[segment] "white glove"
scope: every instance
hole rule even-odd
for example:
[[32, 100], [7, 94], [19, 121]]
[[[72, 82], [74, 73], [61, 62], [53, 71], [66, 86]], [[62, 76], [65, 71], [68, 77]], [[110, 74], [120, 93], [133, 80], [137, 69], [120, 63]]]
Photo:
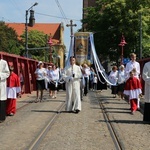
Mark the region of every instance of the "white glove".
[[70, 77], [70, 81], [73, 81], [75, 79], [72, 77]]

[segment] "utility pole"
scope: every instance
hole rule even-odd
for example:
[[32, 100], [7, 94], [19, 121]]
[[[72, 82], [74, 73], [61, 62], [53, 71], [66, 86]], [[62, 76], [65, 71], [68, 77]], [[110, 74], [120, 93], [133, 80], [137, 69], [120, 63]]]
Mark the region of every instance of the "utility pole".
[[52, 43], [53, 45], [51, 33], [50, 34], [48, 44], [49, 44], [50, 52], [49, 51], [50, 55], [49, 62], [52, 63]]
[[142, 59], [142, 13], [140, 13], [140, 52], [139, 55], [140, 53], [139, 59]]
[[[75, 24], [74, 25], [72, 20], [70, 20], [70, 24], [65, 25], [68, 27], [70, 27], [70, 32], [71, 36], [70, 34], [71, 39], [71, 43], [72, 42], [73, 32], [73, 27], [74, 27], [78, 26]], [[73, 52], [74, 54], [72, 55], [75, 55], [75, 52]], [[72, 45], [73, 43], [70, 44]]]
[[[34, 6], [38, 5], [37, 1], [36, 3], [34, 3], [27, 11], [26, 9], [25, 22], [25, 46], [26, 56], [28, 59], [28, 49], [29, 51], [28, 44], [28, 26], [33, 27], [35, 23], [34, 12], [33, 10], [32, 10]], [[28, 14], [29, 10], [30, 12], [29, 25], [28, 22]]]

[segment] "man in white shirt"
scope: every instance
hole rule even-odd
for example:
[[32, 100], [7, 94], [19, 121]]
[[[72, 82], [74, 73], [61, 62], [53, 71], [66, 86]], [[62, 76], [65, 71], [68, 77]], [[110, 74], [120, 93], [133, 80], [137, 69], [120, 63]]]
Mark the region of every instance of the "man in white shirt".
[[131, 61], [126, 64], [125, 70], [125, 74], [126, 80], [131, 76], [129, 75], [132, 70], [134, 71], [134, 76], [138, 78], [139, 78], [140, 72], [140, 65], [136, 60], [136, 54], [132, 53], [130, 55]]

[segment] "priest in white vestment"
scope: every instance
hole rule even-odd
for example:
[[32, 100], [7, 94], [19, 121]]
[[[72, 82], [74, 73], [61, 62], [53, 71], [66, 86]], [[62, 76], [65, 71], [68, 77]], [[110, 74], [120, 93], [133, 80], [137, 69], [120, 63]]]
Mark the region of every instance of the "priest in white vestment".
[[78, 113], [80, 110], [81, 112], [81, 105], [80, 88], [80, 83], [82, 75], [81, 69], [78, 65], [74, 64], [76, 63], [76, 59], [72, 56], [71, 58], [70, 56], [70, 65], [65, 68], [63, 74], [63, 78], [66, 83], [66, 111]]

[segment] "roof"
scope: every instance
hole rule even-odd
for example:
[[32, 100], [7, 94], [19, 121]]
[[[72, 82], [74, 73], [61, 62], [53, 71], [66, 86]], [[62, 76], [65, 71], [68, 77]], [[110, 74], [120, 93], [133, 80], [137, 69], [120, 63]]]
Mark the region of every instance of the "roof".
[[[60, 39], [60, 33], [61, 23], [52, 23], [54, 24], [50, 23], [34, 23], [36, 24], [32, 27], [29, 27], [28, 25], [28, 31], [32, 30], [36, 30], [44, 32], [45, 34], [50, 35], [51, 33], [53, 41], [56, 41], [54, 42], [59, 43]], [[4, 23], [15, 30], [19, 37], [21, 36], [19, 35], [22, 35], [25, 30], [25, 23]]]

